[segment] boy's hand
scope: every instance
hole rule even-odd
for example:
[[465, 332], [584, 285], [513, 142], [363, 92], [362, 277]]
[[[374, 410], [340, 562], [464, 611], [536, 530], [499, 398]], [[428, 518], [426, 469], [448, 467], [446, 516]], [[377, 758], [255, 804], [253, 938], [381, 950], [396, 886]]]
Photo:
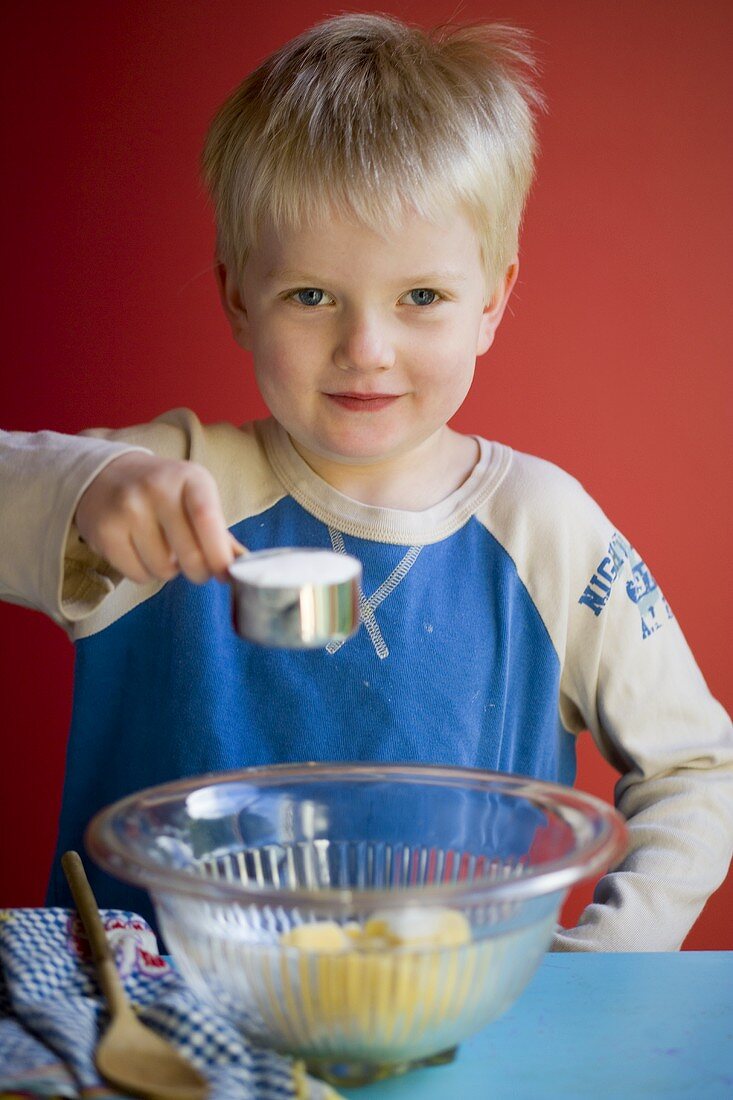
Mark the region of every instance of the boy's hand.
[[110, 462], [89, 485], [80, 499], [75, 516], [76, 527], [86, 543], [124, 576], [138, 583], [170, 579], [180, 573], [200, 585], [214, 576], [221, 578], [236, 555], [244, 550], [227, 529], [215, 480], [205, 468], [193, 462], [164, 459], [132, 451]]

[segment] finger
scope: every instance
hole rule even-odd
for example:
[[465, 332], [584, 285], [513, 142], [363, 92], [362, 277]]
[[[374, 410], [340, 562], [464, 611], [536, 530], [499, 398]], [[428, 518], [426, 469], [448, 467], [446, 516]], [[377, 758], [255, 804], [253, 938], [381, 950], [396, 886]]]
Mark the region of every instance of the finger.
[[152, 579], [164, 581], [172, 579], [179, 571], [177, 558], [171, 547], [163, 530], [153, 514], [139, 520], [131, 535], [132, 544], [142, 564]]
[[[249, 554], [248, 549], [243, 545], [229, 532], [229, 545], [231, 552], [231, 557], [228, 564], [231, 564], [240, 558]], [[218, 580], [225, 583], [228, 581], [228, 566], [215, 575]]]
[[153, 579], [142, 561], [132, 540], [131, 533], [125, 528], [108, 525], [95, 545], [89, 544], [91, 550], [106, 561], [110, 566], [124, 577], [141, 584], [148, 583]]
[[225, 522], [217, 490], [213, 480], [197, 476], [188, 479], [183, 487], [182, 502], [190, 524], [211, 574], [220, 575], [224, 572], [235, 556], [231, 543], [231, 537]]
[[198, 584], [202, 584], [211, 579], [212, 573], [206, 562], [201, 548], [192, 529], [187, 516], [180, 508], [171, 508], [159, 514], [159, 520], [168, 545], [180, 571], [190, 580]]
[[147, 584], [155, 579], [145, 565], [139, 554], [131, 536], [129, 536], [127, 546], [123, 554], [119, 555], [119, 562], [112, 563], [124, 576], [138, 584]]

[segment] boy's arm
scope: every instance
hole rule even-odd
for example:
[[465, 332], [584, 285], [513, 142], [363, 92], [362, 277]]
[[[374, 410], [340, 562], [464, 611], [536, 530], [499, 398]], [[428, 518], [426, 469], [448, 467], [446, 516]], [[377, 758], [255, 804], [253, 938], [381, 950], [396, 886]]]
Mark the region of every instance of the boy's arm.
[[10, 432], [0, 431], [0, 529], [3, 533], [0, 554], [0, 598], [45, 612], [61, 625], [67, 626], [89, 613], [120, 580], [120, 576], [102, 559], [91, 553], [81, 542], [72, 524], [78, 501], [88, 486], [107, 465], [123, 454], [142, 449], [118, 437], [123, 433], [108, 433], [111, 438], [91, 438], [51, 432]]
[[97, 429], [74, 436], [50, 432], [26, 433], [0, 432], [0, 530], [4, 531], [0, 559], [0, 598], [42, 610], [68, 630], [92, 613], [123, 579], [122, 573], [81, 538], [74, 521], [80, 500], [90, 488], [116, 459], [128, 454], [173, 461], [172, 466], [190, 458], [193, 451], [205, 455], [202, 427], [194, 414], [180, 408], [149, 424], [121, 430]]
[[584, 912], [576, 928], [558, 931], [554, 950], [609, 951], [649, 951], [678, 949], [709, 896], [724, 880], [733, 849], [733, 731], [729, 717], [710, 693], [672, 613], [644, 563], [575, 479], [547, 462], [515, 452], [504, 481], [487, 506], [485, 523], [509, 552], [551, 638], [560, 664], [560, 722], [572, 734], [589, 729], [600, 751], [621, 774], [615, 793], [617, 806], [628, 821], [631, 845], [625, 859], [599, 882], [592, 903]]
[[611, 529], [585, 581], [576, 594], [570, 614], [563, 697], [566, 726], [589, 729], [604, 756], [622, 773], [615, 792], [617, 806], [629, 823], [630, 848], [622, 863], [598, 882], [592, 904], [584, 911], [577, 927], [557, 934], [554, 950], [656, 951], [678, 949], [710, 895], [725, 879], [733, 847], [733, 739], [730, 720], [708, 689], [669, 606], [645, 565], [625, 539]]

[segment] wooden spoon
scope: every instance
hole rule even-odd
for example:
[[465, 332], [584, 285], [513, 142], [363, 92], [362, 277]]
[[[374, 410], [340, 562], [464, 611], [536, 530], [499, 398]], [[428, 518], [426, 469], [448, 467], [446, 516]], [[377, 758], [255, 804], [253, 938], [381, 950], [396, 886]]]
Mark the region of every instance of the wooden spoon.
[[127, 1093], [150, 1100], [204, 1100], [208, 1092], [205, 1080], [168, 1042], [139, 1021], [128, 999], [121, 982], [92, 891], [79, 856], [75, 851], [68, 851], [62, 858], [62, 866], [88, 937], [100, 985], [110, 1012], [110, 1024], [97, 1047], [95, 1061], [100, 1074], [109, 1082]]

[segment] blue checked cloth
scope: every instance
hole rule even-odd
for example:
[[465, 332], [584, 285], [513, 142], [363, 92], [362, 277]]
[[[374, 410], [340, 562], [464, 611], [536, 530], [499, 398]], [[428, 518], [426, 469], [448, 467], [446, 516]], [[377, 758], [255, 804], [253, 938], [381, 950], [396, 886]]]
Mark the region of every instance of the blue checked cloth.
[[[93, 1063], [94, 1049], [109, 1020], [96, 981], [88, 943], [78, 915], [68, 909], [0, 909], [0, 1097], [51, 1097], [99, 1100], [123, 1095], [104, 1084]], [[210, 1100], [339, 1100], [328, 1086], [307, 1076], [300, 1064], [250, 1043], [211, 1007], [201, 1002], [180, 976], [159, 953], [154, 933], [141, 917], [121, 910], [100, 910], [125, 989], [142, 1021], [167, 1038], [208, 1080]]]

